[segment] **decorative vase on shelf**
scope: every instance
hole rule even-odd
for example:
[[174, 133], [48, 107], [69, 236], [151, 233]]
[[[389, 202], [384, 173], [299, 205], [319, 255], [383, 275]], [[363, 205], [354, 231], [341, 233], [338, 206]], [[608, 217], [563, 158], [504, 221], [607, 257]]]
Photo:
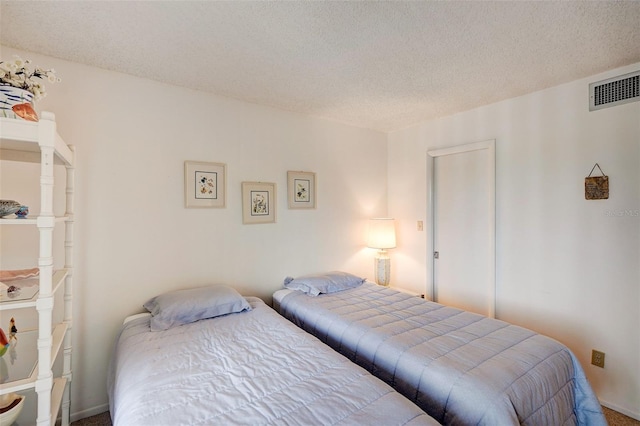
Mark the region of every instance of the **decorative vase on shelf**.
[[7, 85], [0, 85], [0, 116], [10, 118], [16, 118], [31, 121], [38, 121], [38, 117], [33, 107], [33, 102], [34, 94], [27, 90]]
[[22, 395], [14, 393], [11, 393], [0, 396], [0, 425], [10, 425], [14, 423], [17, 418], [24, 407], [25, 397]]

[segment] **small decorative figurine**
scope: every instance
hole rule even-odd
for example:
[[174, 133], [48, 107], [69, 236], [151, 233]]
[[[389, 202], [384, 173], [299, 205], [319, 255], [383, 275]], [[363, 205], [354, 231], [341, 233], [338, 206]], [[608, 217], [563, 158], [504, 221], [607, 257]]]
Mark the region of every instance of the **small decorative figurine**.
[[14, 285], [10, 285], [7, 289], [7, 296], [10, 298], [14, 298], [18, 296], [19, 296], [20, 292], [20, 288], [19, 288]]
[[12, 317], [10, 320], [10, 329], [9, 344], [12, 340], [17, 342], [17, 337], [16, 335], [18, 330], [17, 329], [15, 323], [15, 319]]
[[19, 209], [15, 214], [18, 218], [23, 219], [28, 215], [29, 211], [29, 210], [28, 206], [22, 205]]

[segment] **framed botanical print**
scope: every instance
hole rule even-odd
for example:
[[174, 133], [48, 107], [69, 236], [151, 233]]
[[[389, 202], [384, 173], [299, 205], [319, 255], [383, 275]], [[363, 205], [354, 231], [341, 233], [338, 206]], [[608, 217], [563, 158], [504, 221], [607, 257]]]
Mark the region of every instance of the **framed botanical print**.
[[276, 206], [277, 202], [276, 197], [276, 183], [252, 182], [242, 182], [242, 200], [243, 224], [249, 224], [272, 223], [276, 222]]
[[316, 175], [312, 172], [305, 172], [287, 171], [288, 189], [288, 205], [289, 209], [316, 209]]
[[185, 175], [185, 207], [190, 208], [224, 208], [226, 204], [226, 164], [194, 161], [185, 161], [184, 165]]

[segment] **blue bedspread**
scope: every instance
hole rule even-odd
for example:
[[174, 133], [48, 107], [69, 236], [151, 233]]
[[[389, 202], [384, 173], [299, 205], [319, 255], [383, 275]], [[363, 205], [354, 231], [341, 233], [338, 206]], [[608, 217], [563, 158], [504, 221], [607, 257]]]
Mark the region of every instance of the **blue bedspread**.
[[282, 315], [393, 386], [441, 423], [449, 425], [607, 425], [600, 406], [577, 359], [567, 347], [553, 339], [505, 322], [431, 302], [370, 283], [365, 283], [358, 288], [312, 298], [299, 291], [281, 290], [274, 294], [274, 305]]

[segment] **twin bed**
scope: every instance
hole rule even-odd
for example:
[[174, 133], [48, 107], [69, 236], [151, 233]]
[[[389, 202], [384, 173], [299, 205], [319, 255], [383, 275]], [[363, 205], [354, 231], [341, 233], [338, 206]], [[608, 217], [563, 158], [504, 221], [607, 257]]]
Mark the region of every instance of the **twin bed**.
[[[247, 297], [245, 306], [229, 288], [211, 287], [171, 293], [158, 305], [148, 307], [152, 314], [137, 316], [125, 323], [118, 337], [108, 376], [110, 411], [115, 426], [169, 425], [263, 425], [267, 424], [306, 425], [439, 425], [433, 419], [389, 386], [283, 318], [258, 298]], [[208, 304], [217, 304], [218, 310], [206, 312]], [[178, 306], [167, 302], [177, 301]]]
[[286, 289], [274, 293], [274, 306], [282, 316], [257, 298], [239, 296], [233, 289], [218, 286], [172, 292], [152, 299], [144, 305], [151, 313], [133, 317], [122, 326], [111, 361], [108, 384], [111, 415], [114, 425], [211, 425], [215, 424], [378, 425], [516, 425], [606, 425], [601, 409], [574, 355], [561, 343], [517, 326], [436, 304], [367, 282], [341, 272], [305, 280], [286, 279]]
[[[284, 280], [287, 288], [274, 293], [274, 306], [283, 316], [389, 384], [442, 424], [487, 425], [529, 424], [534, 425], [606, 425], [601, 407], [590, 386], [578, 361], [568, 348], [555, 340], [526, 329], [497, 320], [445, 306], [358, 279], [348, 281], [348, 275], [330, 274]], [[334, 280], [339, 287], [325, 285]]]

